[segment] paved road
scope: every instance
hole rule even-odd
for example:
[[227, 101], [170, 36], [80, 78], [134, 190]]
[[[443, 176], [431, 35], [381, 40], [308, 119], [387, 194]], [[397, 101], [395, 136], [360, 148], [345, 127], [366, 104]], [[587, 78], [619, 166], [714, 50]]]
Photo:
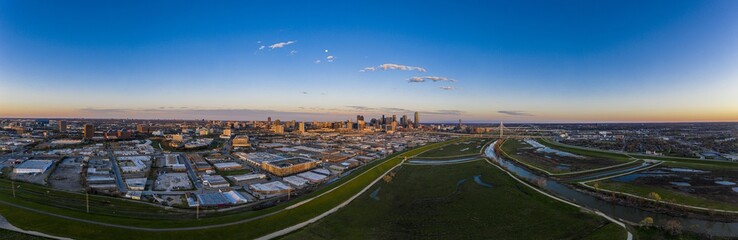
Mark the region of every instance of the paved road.
[[112, 151], [108, 149], [108, 154], [111, 162], [113, 171], [115, 176], [116, 182], [119, 192], [124, 193], [128, 192], [125, 184], [122, 178], [122, 174], [120, 170], [115, 157]]
[[185, 164], [186, 165], [188, 174], [191, 179], [195, 184], [196, 190], [202, 190], [203, 188], [202, 183], [197, 176], [197, 175], [194, 170], [194, 168], [190, 162], [184, 155], [184, 153], [179, 153], [177, 158], [181, 158]]

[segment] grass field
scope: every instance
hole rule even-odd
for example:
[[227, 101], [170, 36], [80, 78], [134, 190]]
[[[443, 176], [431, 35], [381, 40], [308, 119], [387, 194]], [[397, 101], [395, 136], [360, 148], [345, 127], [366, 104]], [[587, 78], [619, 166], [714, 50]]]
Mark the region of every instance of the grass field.
[[[617, 181], [617, 178], [598, 181], [597, 183], [600, 189], [626, 193], [646, 198], [649, 198], [649, 194], [652, 192], [659, 194], [663, 202], [681, 204], [705, 208], [725, 210], [738, 211], [738, 193], [731, 191], [732, 186], [720, 186], [713, 183], [717, 180], [736, 181], [738, 174], [738, 168], [730, 167], [690, 163], [670, 162], [653, 169], [663, 172], [671, 168], [692, 169], [706, 172], [695, 174], [689, 173], [672, 173], [668, 176], [654, 177], [659, 175], [652, 176], [645, 179], [641, 177], [636, 178], [631, 181]], [[669, 182], [691, 182], [691, 186], [685, 188], [684, 192]], [[589, 182], [588, 186], [594, 186], [595, 182]]]
[[551, 148], [576, 154], [599, 157], [618, 159], [616, 158], [627, 159], [631, 156], [635, 158], [650, 159], [671, 162], [688, 163], [704, 165], [708, 165], [728, 167], [738, 167], [738, 162], [717, 161], [711, 160], [705, 160], [694, 158], [673, 157], [665, 156], [657, 156], [633, 153], [628, 153], [628, 154], [588, 148], [573, 146], [555, 142], [544, 138], [543, 138], [538, 142]]
[[[522, 140], [510, 139], [503, 142], [500, 147], [506, 156], [521, 163], [544, 171], [549, 174], [573, 173], [611, 167], [632, 162], [632, 159], [583, 155], [573, 156], [561, 156], [554, 153], [550, 153], [538, 151], [532, 146]], [[541, 142], [539, 139], [537, 142]]]
[[238, 175], [247, 174], [253, 172], [249, 169], [245, 168], [243, 169], [234, 170], [228, 171], [223, 171], [219, 170], [216, 172], [220, 175], [226, 177], [224, 176]]
[[464, 138], [466, 139], [459, 139], [446, 145], [424, 153], [418, 156], [418, 158], [444, 158], [460, 156], [466, 156], [479, 155], [481, 150], [487, 143], [491, 141], [490, 139]]
[[[666, 188], [654, 186], [645, 186], [619, 182], [609, 181], [602, 181], [598, 183], [600, 189], [613, 191], [627, 193], [646, 198], [649, 198], [649, 194], [653, 192], [657, 193], [661, 198], [661, 201], [669, 203], [674, 203], [707, 208], [725, 210], [738, 211], [738, 205], [700, 197], [681, 192]], [[594, 183], [588, 183], [589, 186], [593, 186]]]
[[0, 229], [0, 240], [44, 240], [47, 238], [38, 237], [34, 236], [7, 230], [3, 229]]
[[[519, 183], [486, 161], [475, 161], [468, 163], [438, 166], [403, 165], [392, 177], [387, 177], [346, 207], [322, 220], [285, 237], [289, 239], [455, 239], [625, 239], [627, 234], [624, 229], [599, 217], [545, 196]], [[487, 187], [476, 182], [473, 176], [479, 176], [481, 182], [492, 186]]]
[[0, 192], [0, 200], [14, 203], [58, 214], [96, 221], [115, 223], [131, 226], [140, 226], [154, 228], [165, 228], [208, 225], [233, 222], [258, 216], [266, 216], [257, 220], [221, 227], [197, 230], [191, 230], [156, 232], [109, 227], [50, 216], [0, 204], [0, 214], [15, 226], [28, 230], [37, 231], [59, 236], [70, 237], [77, 239], [130, 239], [132, 235], [139, 239], [169, 239], [173, 238], [184, 239], [216, 238], [237, 239], [252, 239], [288, 227], [316, 216], [339, 204], [357, 193], [366, 185], [403, 160], [405, 156], [411, 156], [447, 143], [438, 143], [417, 148], [393, 155], [385, 159], [376, 161], [356, 171], [352, 176], [344, 178], [336, 182], [330, 187], [322, 189], [294, 200], [293, 204], [305, 199], [313, 197], [332, 189], [334, 190], [292, 209], [281, 211], [291, 204], [284, 204], [263, 210], [242, 212], [225, 216], [209, 217], [198, 220], [190, 219], [168, 220], [145, 220], [122, 216], [117, 217], [92, 214], [87, 214], [80, 210], [60, 208], [12, 198], [7, 181], [0, 183], [5, 184]]

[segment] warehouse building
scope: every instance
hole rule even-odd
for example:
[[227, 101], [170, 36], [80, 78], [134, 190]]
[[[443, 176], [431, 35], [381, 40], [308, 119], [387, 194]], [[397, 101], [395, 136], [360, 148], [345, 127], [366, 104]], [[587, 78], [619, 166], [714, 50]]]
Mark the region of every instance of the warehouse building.
[[43, 173], [51, 167], [53, 163], [53, 160], [27, 160], [20, 164], [16, 167], [13, 169], [13, 173], [18, 174], [32, 174]]
[[262, 162], [261, 168], [275, 175], [280, 176], [285, 176], [310, 170], [316, 167], [319, 163], [319, 161], [307, 158], [299, 157], [290, 158], [276, 161]]

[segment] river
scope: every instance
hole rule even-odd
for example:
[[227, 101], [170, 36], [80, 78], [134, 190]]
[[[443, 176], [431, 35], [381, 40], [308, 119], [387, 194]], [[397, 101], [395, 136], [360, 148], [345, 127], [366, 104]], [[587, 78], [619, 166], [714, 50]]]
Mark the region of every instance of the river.
[[664, 214], [648, 211], [634, 207], [627, 206], [611, 203], [578, 191], [567, 185], [558, 182], [550, 178], [538, 175], [524, 168], [514, 164], [510, 161], [497, 156], [494, 150], [495, 143], [489, 145], [485, 152], [486, 156], [514, 174], [523, 179], [529, 181], [542, 178], [546, 179], [546, 184], [541, 188], [560, 197], [590, 209], [596, 210], [612, 217], [631, 222], [638, 222], [647, 217], [652, 217], [654, 220], [654, 224], [663, 225], [666, 221], [674, 219], [678, 220], [682, 225], [685, 230], [711, 236], [726, 237], [738, 237], [738, 222], [729, 222], [731, 223], [690, 218], [676, 217]]

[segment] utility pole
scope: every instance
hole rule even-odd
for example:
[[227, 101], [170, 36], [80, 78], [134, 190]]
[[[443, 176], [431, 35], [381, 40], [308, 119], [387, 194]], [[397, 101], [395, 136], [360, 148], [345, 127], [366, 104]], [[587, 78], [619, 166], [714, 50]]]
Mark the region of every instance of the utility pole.
[[13, 196], [15, 198], [16, 196], [15, 191], [14, 180], [12, 180], [11, 182], [12, 184], [12, 188], [11, 186], [12, 190]]
[[86, 192], [86, 212], [89, 213], [89, 194], [90, 193]]

